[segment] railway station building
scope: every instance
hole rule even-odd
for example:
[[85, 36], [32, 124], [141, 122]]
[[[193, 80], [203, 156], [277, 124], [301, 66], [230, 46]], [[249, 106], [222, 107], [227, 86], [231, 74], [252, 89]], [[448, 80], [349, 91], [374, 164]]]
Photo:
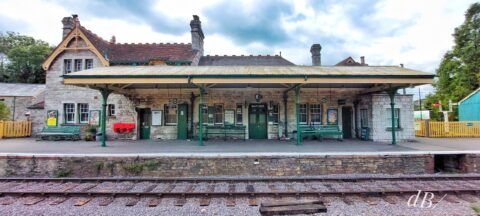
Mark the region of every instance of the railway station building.
[[[232, 139], [296, 139], [300, 144], [302, 131], [339, 130], [342, 138], [364, 139], [386, 142], [406, 141], [414, 138], [413, 95], [397, 94], [398, 89], [432, 83], [435, 75], [399, 66], [370, 66], [362, 59], [360, 63], [349, 57], [334, 66], [322, 66], [321, 61], [321, 47], [319, 43], [311, 46], [312, 66], [299, 66], [278, 55], [238, 55], [228, 56], [204, 55], [203, 41], [205, 37], [199, 17], [194, 15], [190, 23], [192, 43], [157, 43], [131, 44], [117, 43], [114, 36], [108, 42], [82, 26], [77, 16], [63, 18], [63, 40], [45, 61], [43, 66], [46, 71], [45, 126], [97, 125], [108, 139], [195, 139], [202, 145], [204, 139], [216, 137]], [[227, 135], [227, 129], [233, 133]]]

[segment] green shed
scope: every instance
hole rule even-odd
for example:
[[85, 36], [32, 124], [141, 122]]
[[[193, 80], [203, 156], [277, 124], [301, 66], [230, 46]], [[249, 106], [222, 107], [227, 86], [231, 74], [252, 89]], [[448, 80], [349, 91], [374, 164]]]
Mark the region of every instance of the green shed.
[[463, 99], [459, 102], [459, 120], [462, 121], [480, 121], [480, 88], [478, 88], [469, 95]]

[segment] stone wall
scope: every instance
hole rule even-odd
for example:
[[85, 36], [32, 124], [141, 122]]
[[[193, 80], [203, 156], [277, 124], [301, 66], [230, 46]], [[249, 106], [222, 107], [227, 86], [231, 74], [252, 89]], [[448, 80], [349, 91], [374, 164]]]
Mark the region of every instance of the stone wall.
[[[0, 97], [3, 101], [10, 109], [10, 120], [20, 121], [24, 120], [28, 120], [32, 121], [32, 136], [39, 132], [43, 128], [44, 124], [44, 109], [29, 109], [28, 107], [34, 104], [43, 100], [43, 94], [38, 97], [16, 97], [15, 100], [15, 110], [14, 108], [14, 97]], [[15, 117], [13, 120], [13, 113], [15, 111]], [[27, 116], [27, 112], [29, 115]]]
[[[371, 133], [373, 141], [388, 142], [392, 142], [391, 124], [393, 123], [387, 119], [387, 115], [392, 115], [386, 111], [390, 108], [390, 99], [388, 95], [384, 94], [375, 94], [371, 96], [372, 98], [372, 126]], [[395, 108], [400, 108], [400, 129], [396, 129], [396, 138], [398, 142], [402, 142], [412, 140], [415, 138], [414, 124], [413, 109], [413, 95], [395, 95]]]
[[98, 157], [66, 156], [62, 157], [46, 156], [0, 156], [0, 176], [4, 177], [23, 176], [61, 176], [90, 177], [99, 176], [103, 177], [110, 176], [134, 176], [169, 177], [204, 176], [306, 176], [336, 174], [351, 174], [358, 173], [373, 174], [377, 173], [388, 174], [412, 174], [433, 173], [433, 155], [373, 155], [371, 156], [245, 156], [231, 156], [203, 157], [199, 156], [181, 157], [170, 157], [166, 156], [150, 157], [133, 156], [129, 157]]

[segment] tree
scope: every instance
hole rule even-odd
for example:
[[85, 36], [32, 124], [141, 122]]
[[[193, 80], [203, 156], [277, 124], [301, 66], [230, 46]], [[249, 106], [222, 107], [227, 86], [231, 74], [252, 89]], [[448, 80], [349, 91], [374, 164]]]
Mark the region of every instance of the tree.
[[41, 66], [43, 61], [51, 51], [52, 49], [47, 43], [41, 40], [35, 40], [33, 37], [20, 35], [18, 33], [8, 32], [6, 34], [0, 33], [0, 53], [5, 54], [8, 60], [8, 63], [0, 62], [0, 81], [5, 82], [36, 83], [45, 83], [45, 72]]
[[0, 120], [8, 120], [10, 117], [10, 110], [7, 105], [3, 102], [0, 102]]
[[[473, 3], [465, 13], [465, 20], [462, 25], [456, 28], [453, 35], [455, 44], [452, 50], [448, 51], [444, 56], [437, 70], [436, 71], [438, 78], [434, 84], [436, 90], [435, 94], [427, 96], [426, 101], [426, 108], [434, 111], [432, 116], [440, 121], [441, 115], [437, 115], [438, 108], [432, 107], [432, 104], [442, 101], [443, 109], [448, 109], [448, 101], [458, 102], [480, 86], [480, 3]], [[450, 120], [458, 120], [457, 112], [453, 112], [450, 116]]]

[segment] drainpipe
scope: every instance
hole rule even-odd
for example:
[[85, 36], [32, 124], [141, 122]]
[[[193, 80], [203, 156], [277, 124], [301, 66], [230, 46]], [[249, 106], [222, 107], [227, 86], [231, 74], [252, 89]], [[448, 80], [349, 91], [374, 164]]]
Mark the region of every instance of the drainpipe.
[[284, 131], [285, 137], [288, 137], [288, 112], [287, 114], [288, 109], [287, 104], [288, 98], [288, 94], [286, 93], [285, 92], [283, 96], [284, 104]]
[[300, 90], [300, 86], [296, 86], [298, 87], [295, 87], [296, 105], [296, 120], [297, 136], [297, 140], [296, 145], [300, 145], [301, 144], [300, 123], [300, 115], [299, 111], [300, 107], [300, 94], [299, 96]]
[[100, 90], [102, 97], [102, 105], [101, 120], [101, 124], [102, 142], [101, 146], [104, 147], [106, 147], [105, 136], [106, 138], [106, 113], [107, 101], [108, 97], [111, 92], [110, 90], [106, 89], [100, 89]]
[[203, 106], [203, 99], [204, 89], [202, 88], [200, 88], [199, 109], [199, 142], [199, 146], [203, 146], [203, 120], [202, 116]]
[[15, 114], [16, 110], [15, 112], [16, 108], [16, 96], [13, 96], [13, 108], [12, 117], [12, 121], [15, 121]]

